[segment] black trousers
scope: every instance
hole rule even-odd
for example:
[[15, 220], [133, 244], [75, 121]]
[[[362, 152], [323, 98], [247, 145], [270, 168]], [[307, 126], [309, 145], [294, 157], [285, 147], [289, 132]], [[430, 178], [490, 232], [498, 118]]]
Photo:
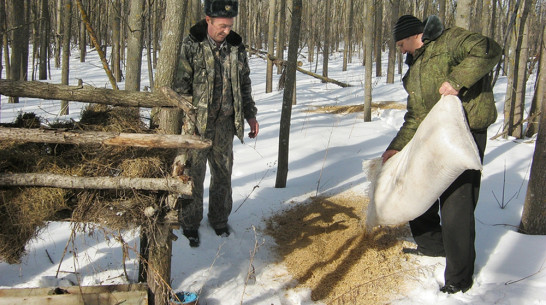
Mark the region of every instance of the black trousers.
[[[475, 253], [475, 224], [474, 211], [478, 201], [481, 178], [481, 172], [476, 170], [467, 170], [460, 175], [446, 190], [429, 210], [419, 217], [410, 222], [411, 231], [420, 251], [428, 255], [446, 255], [446, 266], [444, 276], [446, 285], [451, 284], [471, 284], [474, 271]], [[487, 139], [486, 131], [481, 132], [473, 132], [472, 134], [477, 145], [482, 163]], [[441, 219], [438, 213], [440, 208]]]

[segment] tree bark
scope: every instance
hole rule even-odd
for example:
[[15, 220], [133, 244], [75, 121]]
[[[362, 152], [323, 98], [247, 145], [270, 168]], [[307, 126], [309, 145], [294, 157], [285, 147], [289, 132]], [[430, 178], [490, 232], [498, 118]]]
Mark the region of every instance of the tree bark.
[[471, 11], [472, 7], [472, 1], [470, 0], [458, 0], [457, 3], [456, 13], [455, 20], [455, 25], [459, 27], [461, 27], [465, 29], [470, 29]]
[[364, 40], [365, 50], [365, 63], [364, 106], [364, 122], [371, 122], [371, 112], [372, 90], [372, 75], [373, 69], [372, 65], [373, 35], [374, 18], [373, 18], [375, 10], [374, 5], [374, 0], [366, 0], [366, 8], [365, 21], [366, 27]]
[[41, 19], [39, 25], [39, 39], [40, 43], [39, 62], [39, 74], [38, 78], [41, 80], [47, 79], [48, 50], [49, 44], [49, 19], [48, 0], [40, 0], [40, 15]]
[[[20, 0], [9, 0], [10, 5], [8, 5], [8, 9], [10, 9], [7, 14], [8, 22], [8, 26], [12, 28], [11, 35], [11, 44], [12, 50], [10, 69], [11, 67], [10, 75], [10, 79], [15, 80], [23, 80], [23, 77], [21, 69], [23, 59], [22, 57], [24, 45], [24, 26], [23, 28], [24, 20], [24, 2]], [[20, 101], [15, 97], [9, 97], [9, 103], [17, 103]]]
[[131, 91], [140, 91], [142, 56], [143, 43], [144, 23], [144, 12], [145, 0], [131, 0], [130, 5], [130, 10], [128, 20], [129, 32], [128, 30], [127, 57], [126, 76], [125, 85], [125, 89]]
[[[31, 81], [26, 82], [24, 81], [0, 80], [0, 94], [8, 96], [23, 97], [29, 97], [58, 100], [64, 99], [81, 102], [94, 103], [107, 105], [133, 107], [144, 107], [148, 108], [155, 107], [176, 107], [188, 112], [192, 111], [193, 107], [190, 96], [179, 95], [173, 92], [175, 95], [166, 96], [163, 92], [133, 92], [122, 90], [118, 90], [98, 88], [90, 86], [71, 86], [51, 84], [45, 82]], [[172, 91], [171, 89], [167, 88], [167, 92]]]
[[50, 187], [76, 189], [128, 189], [158, 191], [157, 190], [181, 193], [187, 195], [191, 195], [191, 184], [187, 183], [180, 179], [164, 177], [160, 178], [141, 178], [119, 177], [77, 177], [69, 175], [34, 173], [14, 173], [10, 174], [0, 174], [0, 186], [25, 186]]
[[[396, 43], [392, 34], [391, 34], [388, 41], [389, 41], [388, 63], [387, 72], [387, 78], [386, 83], [390, 84], [394, 83], [395, 68], [397, 48]], [[391, 11], [391, 28], [393, 28], [396, 23], [398, 19], [400, 3], [400, 0], [392, 0]]]
[[384, 1], [380, 0], [375, 2], [375, 7], [374, 12], [375, 18], [375, 26], [373, 32], [374, 33], [375, 65], [376, 77], [382, 77], [382, 65], [381, 61], [382, 49], [382, 42], [383, 38], [382, 36], [383, 6], [383, 2]]
[[91, 25], [83, 6], [80, 0], [75, 0], [76, 4], [77, 4], [80, 11], [81, 17], [85, 24], [90, 37], [101, 60], [104, 69], [110, 81], [112, 88], [117, 90], [118, 88], [117, 84], [113, 75], [111, 71], [108, 66], [105, 55], [101, 48], [101, 46]]
[[297, 60], [301, 22], [302, 8], [302, 0], [294, 0], [292, 10], [292, 20], [289, 43], [287, 70], [286, 73], [286, 86], [284, 90], [280, 124], [279, 137], [278, 165], [275, 188], [282, 188], [286, 187], [288, 168], [289, 139], [292, 104], [292, 100], [295, 89]]
[[[284, 58], [284, 52], [286, 37], [286, 27], [285, 23], [286, 19], [286, 0], [280, 0], [279, 7], [280, 5], [279, 12], [279, 16], [277, 24], [278, 24], [278, 35], [277, 39], [276, 58]], [[278, 65], [277, 74], [282, 74], [282, 68]]]
[[112, 35], [111, 36], [112, 53], [111, 66], [116, 82], [122, 82], [121, 59], [121, 32], [120, 34], [121, 28], [121, 0], [112, 0], [112, 4], [111, 11], [112, 12], [111, 25], [112, 29], [111, 30]]
[[[275, 21], [275, 10], [276, 0], [269, 0], [269, 15], [268, 40], [267, 45], [268, 43], [268, 54], [273, 56], [274, 52], [274, 43]], [[266, 93], [272, 92], [273, 72], [273, 64], [272, 60], [268, 56], [267, 60], [266, 77]]]
[[[529, 181], [520, 226], [520, 231], [526, 234], [542, 235], [546, 235], [546, 188], [544, 187], [546, 184], [546, 103], [542, 103], [542, 113], [540, 121], [540, 125], [535, 145], [535, 149], [532, 162]], [[543, 98], [546, 96], [546, 92], [543, 92]]]
[[[330, 47], [330, 33], [331, 21], [331, 17], [330, 13], [326, 12], [326, 9], [330, 9], [332, 6], [332, 0], [325, 0], [326, 2], [325, 10], [324, 27], [324, 32], [323, 57], [322, 76], [324, 77], [328, 77], [328, 67]], [[323, 80], [322, 82], [324, 83], [327, 81]]]
[[[79, 44], [80, 62], [85, 62], [87, 49], [87, 38], [85, 22], [81, 19], [79, 22]], [[86, 5], [89, 7], [89, 5], [87, 1], [81, 4]]]
[[199, 136], [187, 135], [144, 134], [130, 133], [108, 132], [80, 131], [69, 131], [50, 129], [5, 128], [0, 126], [0, 140], [5, 141], [16, 141], [40, 143], [54, 143], [84, 145], [105, 145], [152, 148], [177, 148], [204, 149], [210, 147], [210, 141], [206, 140], [201, 140]]
[[[540, 54], [538, 66], [538, 74], [535, 85], [535, 92], [533, 96], [531, 107], [528, 118], [535, 116], [542, 108], [542, 104], [546, 102], [544, 98], [546, 90], [545, 85], [546, 87], [546, 28], [544, 25], [542, 28], [542, 41], [540, 44]], [[540, 115], [535, 119], [530, 120], [527, 128], [526, 135], [528, 137], [532, 137], [538, 131], [539, 127]], [[544, 111], [542, 114], [544, 115]]]
[[[177, 66], [178, 58], [182, 39], [184, 15], [179, 12], [186, 12], [188, 1], [168, 0], [166, 3], [166, 15], [163, 25], [162, 43], [155, 80], [154, 88], [163, 87], [172, 87], [175, 70]], [[159, 125], [162, 132], [169, 134], [180, 134], [182, 123], [182, 113], [178, 110], [170, 110], [162, 109], [160, 112]], [[158, 119], [153, 117], [154, 124], [156, 124]]]
[[[64, 0], [63, 5], [63, 21], [62, 50], [62, 64], [61, 83], [65, 85], [69, 85], [69, 70], [70, 48], [72, 16], [72, 0]], [[61, 100], [61, 108], [60, 115], [69, 115], [69, 107], [68, 100]]]

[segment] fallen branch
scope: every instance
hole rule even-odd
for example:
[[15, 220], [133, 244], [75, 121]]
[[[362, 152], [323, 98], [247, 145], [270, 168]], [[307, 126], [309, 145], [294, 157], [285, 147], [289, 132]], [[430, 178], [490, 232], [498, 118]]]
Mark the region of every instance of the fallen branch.
[[[172, 98], [172, 93], [166, 89], [161, 89], [159, 93], [153, 92], [149, 92], [118, 90], [99, 88], [91, 86], [74, 86], [55, 84], [37, 81], [20, 81], [0, 79], [0, 94], [5, 96], [38, 98], [52, 100], [67, 100], [81, 102], [103, 104], [115, 106], [136, 107], [143, 107], [147, 108], [160, 107], [176, 107], [184, 110], [193, 108], [190, 96], [178, 95], [178, 98]], [[169, 93], [170, 98], [165, 95], [165, 91]]]
[[[296, 68], [297, 71], [321, 80], [327, 82], [332, 83], [344, 88], [347, 87], [351, 87], [351, 85], [346, 83], [341, 82], [330, 78], [326, 77], [320, 75], [303, 69], [298, 66]], [[273, 61], [273, 63], [277, 65], [281, 64], [285, 64], [286, 61], [283, 60], [271, 55], [268, 55], [269, 59]]]
[[168, 191], [186, 195], [191, 195], [192, 185], [180, 179], [172, 178], [140, 178], [118, 177], [79, 177], [55, 174], [29, 173], [22, 174], [16, 173], [11, 174], [0, 174], [0, 186], [23, 186], [46, 187], [52, 187], [74, 189], [133, 189], [155, 191]]
[[154, 148], [180, 148], [205, 149], [211, 146], [211, 140], [201, 140], [200, 136], [188, 135], [154, 134], [120, 133], [116, 132], [73, 131], [68, 131], [49, 129], [4, 128], [0, 126], [0, 140], [31, 142], [36, 143], [54, 143], [84, 145], [95, 145], [99, 144], [115, 146], [124, 146]]

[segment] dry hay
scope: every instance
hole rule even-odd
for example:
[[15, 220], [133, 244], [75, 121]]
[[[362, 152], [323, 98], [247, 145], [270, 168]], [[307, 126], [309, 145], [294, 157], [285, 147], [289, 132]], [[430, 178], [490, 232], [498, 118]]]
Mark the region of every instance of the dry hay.
[[[332, 106], [320, 106], [313, 109], [306, 110], [306, 112], [321, 113], [339, 114], [360, 113], [364, 112], [364, 107], [363, 103], [358, 105], [352, 105], [338, 106], [340, 105]], [[384, 101], [386, 102], [372, 103], [372, 110], [383, 109], [394, 109], [405, 110], [406, 106], [405, 104], [392, 101]]]
[[276, 242], [275, 251], [297, 281], [299, 286], [311, 288], [311, 297], [315, 302], [320, 300], [330, 304], [381, 304], [389, 301], [389, 297], [404, 290], [404, 284], [413, 272], [408, 270], [407, 255], [402, 253], [403, 239], [409, 235], [408, 227], [383, 228], [367, 234], [362, 226], [361, 211], [365, 210], [368, 201], [366, 197], [351, 192], [330, 197], [313, 197], [309, 202], [298, 204], [267, 220], [266, 233], [274, 238]]
[[[2, 187], [0, 191], [0, 260], [10, 263], [18, 263], [25, 250], [26, 243], [36, 236], [49, 220], [66, 220], [104, 225], [113, 230], [129, 228], [141, 225], [152, 226], [159, 217], [169, 211], [161, 211], [158, 206], [162, 193], [147, 191], [121, 190], [84, 190], [49, 188], [15, 187]], [[175, 154], [174, 150], [117, 147], [100, 145], [90, 146], [10, 142], [2, 141], [0, 145], [0, 173], [48, 173], [92, 177], [114, 176], [156, 178], [168, 176], [164, 170], [170, 168]], [[77, 123], [54, 123], [49, 126], [58, 128], [102, 131], [147, 132], [135, 110], [116, 107], [111, 108], [103, 107], [90, 107], [82, 113], [81, 121]], [[7, 126], [14, 127], [38, 127], [36, 115], [23, 114], [19, 116], [17, 121]], [[151, 218], [145, 217], [143, 211], [149, 205], [160, 211]]]

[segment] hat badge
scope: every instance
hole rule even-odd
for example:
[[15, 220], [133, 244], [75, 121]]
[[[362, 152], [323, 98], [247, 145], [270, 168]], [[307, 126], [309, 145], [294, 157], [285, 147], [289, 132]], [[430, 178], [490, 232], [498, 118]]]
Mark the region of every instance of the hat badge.
[[226, 5], [225, 8], [226, 11], [230, 11], [232, 8], [232, 6], [230, 5]]

